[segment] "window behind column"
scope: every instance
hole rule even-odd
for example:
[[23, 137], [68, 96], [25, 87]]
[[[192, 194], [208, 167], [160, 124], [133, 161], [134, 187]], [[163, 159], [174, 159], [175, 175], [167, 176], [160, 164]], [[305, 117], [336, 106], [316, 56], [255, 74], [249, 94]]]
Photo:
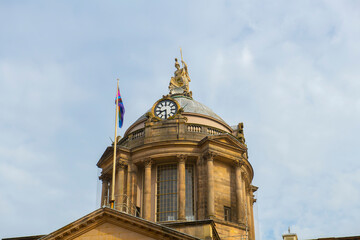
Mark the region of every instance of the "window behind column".
[[177, 220], [178, 211], [177, 202], [177, 164], [167, 164], [165, 165], [159, 165], [157, 168], [157, 221], [172, 221]]
[[229, 207], [224, 206], [224, 220], [227, 221], [231, 221], [231, 208]]
[[194, 220], [194, 166], [191, 164], [186, 164], [185, 170], [186, 192], [186, 206], [185, 210], [186, 220]]

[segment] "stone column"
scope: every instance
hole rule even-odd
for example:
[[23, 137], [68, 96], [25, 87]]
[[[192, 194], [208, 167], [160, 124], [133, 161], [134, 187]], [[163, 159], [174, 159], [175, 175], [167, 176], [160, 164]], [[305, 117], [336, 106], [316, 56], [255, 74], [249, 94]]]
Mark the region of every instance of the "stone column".
[[207, 162], [207, 175], [208, 185], [207, 192], [208, 190], [207, 197], [207, 212], [208, 218], [213, 218], [215, 217], [215, 213], [214, 194], [214, 190], [215, 192], [214, 185], [214, 174], [213, 163], [213, 159], [215, 156], [216, 155], [212, 152], [207, 152], [204, 157], [206, 158]]
[[245, 208], [244, 199], [245, 197], [243, 193], [244, 186], [242, 178], [242, 170], [241, 168], [244, 163], [242, 159], [238, 159], [240, 160], [234, 160], [235, 170], [235, 176], [236, 180], [235, 182], [236, 188], [237, 212], [236, 210], [238, 224], [239, 223], [244, 223], [245, 221], [244, 216], [245, 218]]
[[118, 210], [123, 211], [124, 192], [124, 169], [125, 165], [124, 162], [119, 161], [117, 165], [117, 169], [115, 179], [115, 208]]
[[109, 194], [108, 195], [108, 201], [106, 202], [111, 203], [112, 191], [112, 177], [109, 177], [109, 181], [108, 190]]
[[102, 181], [102, 191], [100, 207], [101, 207], [107, 204], [108, 198], [109, 182], [107, 177], [103, 176], [100, 177], [100, 178]]
[[246, 189], [246, 196], [247, 214], [247, 220], [248, 228], [249, 240], [254, 240], [253, 235], [253, 229], [252, 212], [252, 207], [250, 195], [251, 195], [251, 189], [250, 184], [247, 184]]
[[242, 191], [242, 195], [244, 196], [243, 200], [245, 212], [244, 219], [244, 223], [246, 227], [247, 234], [249, 235], [250, 229], [250, 210], [248, 202], [248, 189], [249, 184], [247, 178], [248, 180], [248, 176], [245, 170], [244, 172], [243, 170], [242, 175], [242, 184], [243, 186]]
[[151, 170], [152, 160], [149, 158], [144, 161], [145, 169], [144, 191], [144, 204], [143, 215], [144, 219], [149, 220], [151, 220]]
[[195, 207], [196, 211], [195, 213], [196, 219], [200, 219], [201, 214], [202, 215], [205, 215], [204, 208], [204, 196], [203, 192], [204, 188], [203, 186], [202, 171], [201, 165], [202, 163], [202, 157], [200, 156], [198, 156], [198, 158], [196, 162], [196, 169], [197, 181], [195, 181], [197, 192]]
[[131, 214], [136, 215], [136, 211], [137, 197], [137, 169], [136, 165], [132, 164], [131, 167], [131, 193], [130, 197], [131, 205], [131, 210], [132, 208]]
[[179, 160], [178, 168], [179, 184], [179, 192], [178, 196], [179, 210], [179, 214], [178, 219], [181, 220], [186, 220], [186, 216], [185, 212], [186, 206], [186, 185], [185, 180], [186, 182], [185, 175], [185, 164], [187, 157], [186, 155], [177, 155], [177, 156]]
[[259, 188], [250, 184], [250, 194], [249, 198], [250, 204], [250, 217], [251, 227], [250, 236], [251, 236], [253, 240], [255, 240], [255, 229], [254, 220], [253, 205], [256, 201], [256, 199], [254, 197], [254, 192]]
[[131, 205], [130, 207], [131, 203], [130, 205], [131, 189], [132, 184], [131, 182], [132, 166], [131, 164], [128, 164], [127, 175], [127, 186], [126, 191], [127, 189], [126, 197], [126, 201], [125, 199], [126, 205], [126, 209], [124, 210], [128, 213], [130, 213]]

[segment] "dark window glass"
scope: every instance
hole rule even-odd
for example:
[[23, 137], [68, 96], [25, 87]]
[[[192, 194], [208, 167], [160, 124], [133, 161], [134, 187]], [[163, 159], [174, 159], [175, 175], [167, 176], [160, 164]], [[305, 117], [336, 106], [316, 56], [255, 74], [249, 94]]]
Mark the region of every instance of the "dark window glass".
[[186, 191], [186, 206], [185, 210], [186, 220], [194, 220], [194, 168], [192, 164], [186, 164], [185, 171]]
[[140, 217], [140, 209], [141, 211], [140, 207], [136, 206], [136, 212], [135, 216], [138, 217]]
[[177, 164], [168, 164], [166, 165], [159, 165], [157, 169], [157, 221], [172, 221], [177, 220]]
[[224, 220], [227, 221], [231, 221], [231, 208], [229, 207], [224, 206]]

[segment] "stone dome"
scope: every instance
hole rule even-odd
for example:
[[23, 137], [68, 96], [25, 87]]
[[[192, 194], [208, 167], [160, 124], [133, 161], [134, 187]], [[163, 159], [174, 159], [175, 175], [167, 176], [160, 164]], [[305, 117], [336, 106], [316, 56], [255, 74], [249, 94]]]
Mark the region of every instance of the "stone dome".
[[[201, 103], [189, 97], [187, 97], [183, 95], [172, 95], [174, 96], [170, 96], [179, 103], [181, 107], [184, 111], [184, 113], [192, 113], [199, 114], [214, 118], [224, 123], [226, 122], [208, 107]], [[136, 122], [146, 119], [146, 113], [139, 118]], [[147, 112], [151, 111], [151, 109], [150, 108]]]
[[197, 101], [193, 100], [193, 99], [182, 96], [174, 96], [173, 98], [177, 101], [178, 101], [180, 105], [184, 110], [184, 112], [201, 114], [204, 115], [212, 117], [223, 122], [226, 122], [216, 114], [208, 107]]
[[[182, 114], [187, 117], [187, 124], [193, 124], [202, 125], [212, 127], [219, 130], [224, 132], [231, 133], [233, 130], [223, 119], [213, 112], [210, 108], [199, 102], [190, 97], [183, 94], [173, 94], [169, 96], [176, 101], [184, 111]], [[126, 130], [125, 135], [145, 127], [145, 123], [147, 119], [147, 112], [149, 112], [153, 109], [150, 108], [148, 111], [139, 118]]]

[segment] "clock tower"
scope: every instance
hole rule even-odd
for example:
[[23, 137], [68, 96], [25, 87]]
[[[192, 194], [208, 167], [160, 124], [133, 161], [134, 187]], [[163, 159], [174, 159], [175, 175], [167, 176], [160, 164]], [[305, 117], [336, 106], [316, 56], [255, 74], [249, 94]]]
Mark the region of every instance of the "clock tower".
[[[252, 185], [254, 173], [248, 157], [243, 128], [243, 122], [231, 127], [209, 108], [195, 100], [189, 88], [190, 77], [186, 63], [181, 59], [181, 66], [176, 58], [174, 76], [170, 78], [169, 94], [162, 97], [151, 106], [149, 111], [140, 116], [126, 131], [123, 138], [117, 140], [116, 168], [114, 192], [115, 196], [115, 209], [176, 230], [201, 239], [255, 239], [253, 207], [255, 201], [253, 193], [259, 188]], [[100, 178], [102, 182], [101, 206], [109, 206], [109, 196], [111, 196], [113, 150], [114, 146], [109, 146], [96, 165], [102, 170]]]

